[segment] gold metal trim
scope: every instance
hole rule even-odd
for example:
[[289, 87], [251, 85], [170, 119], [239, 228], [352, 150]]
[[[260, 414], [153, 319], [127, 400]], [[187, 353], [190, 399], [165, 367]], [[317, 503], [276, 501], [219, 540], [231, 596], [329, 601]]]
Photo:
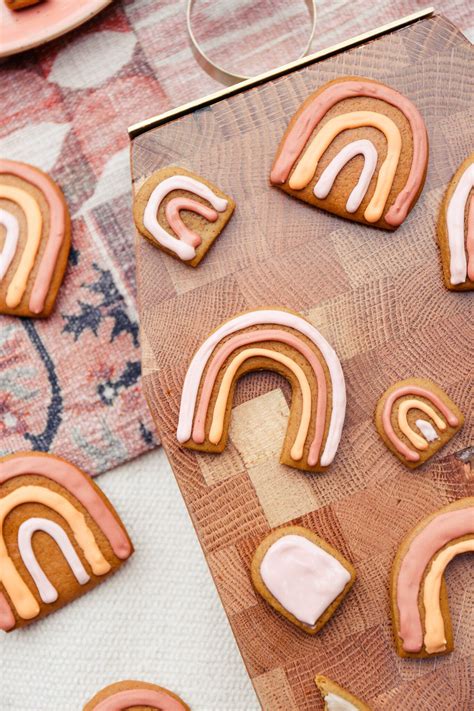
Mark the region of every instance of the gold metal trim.
[[[193, 54], [197, 62], [211, 77], [227, 86], [253, 78], [247, 75], [238, 74], [227, 70], [211, 59], [205, 52], [200, 45], [194, 34], [192, 27], [192, 11], [196, 0], [188, 0], [186, 16], [187, 29]], [[300, 59], [308, 55], [310, 51], [313, 38], [315, 33], [317, 12], [316, 9], [316, 0], [304, 0], [309, 12], [310, 20], [311, 24], [309, 37], [303, 49], [296, 59]]]
[[396, 30], [430, 16], [435, 12], [433, 6], [391, 22], [333, 46], [297, 60], [255, 77], [218, 91], [205, 97], [195, 100], [166, 112], [134, 124], [127, 129], [131, 139], [152, 128], [159, 126], [203, 107], [211, 105], [223, 99], [237, 94], [249, 88], [257, 86], [269, 80], [277, 78], [296, 69], [308, 66], [322, 59], [339, 53], [382, 35]]

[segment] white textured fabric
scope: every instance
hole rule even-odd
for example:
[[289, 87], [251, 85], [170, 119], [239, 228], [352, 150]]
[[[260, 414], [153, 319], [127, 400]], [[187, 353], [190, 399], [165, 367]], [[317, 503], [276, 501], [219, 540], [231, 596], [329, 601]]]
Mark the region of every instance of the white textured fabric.
[[157, 683], [175, 691], [196, 711], [253, 711], [260, 708], [236, 645], [179, 491], [163, 451], [157, 450], [101, 476], [96, 480], [119, 512], [136, 547], [135, 554], [119, 572], [90, 593], [47, 618], [24, 629], [0, 637], [0, 711], [81, 711], [85, 702], [107, 684], [126, 678], [134, 678]]

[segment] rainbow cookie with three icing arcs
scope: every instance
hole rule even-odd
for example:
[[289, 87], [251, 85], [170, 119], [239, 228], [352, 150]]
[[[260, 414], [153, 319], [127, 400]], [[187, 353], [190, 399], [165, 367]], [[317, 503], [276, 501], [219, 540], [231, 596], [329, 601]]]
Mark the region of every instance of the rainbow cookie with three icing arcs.
[[8, 631], [21, 627], [54, 611], [93, 588], [123, 564], [133, 554], [133, 546], [123, 525], [106, 497], [86, 474], [67, 461], [47, 454], [26, 452], [0, 458], [0, 629]]
[[474, 152], [459, 166], [448, 186], [440, 210], [438, 222], [438, 238], [440, 247], [444, 284], [449, 290], [464, 291], [474, 289]]
[[393, 385], [386, 390], [378, 402], [375, 414], [375, 421], [377, 429], [388, 448], [409, 468], [416, 468], [428, 460], [462, 428], [464, 421], [464, 415], [440, 387], [428, 379], [418, 378], [410, 378]]
[[425, 125], [421, 114], [411, 101], [397, 91], [377, 81], [361, 77], [345, 77], [330, 82], [313, 93], [303, 104], [292, 118], [279, 146], [270, 175], [271, 184], [279, 187], [290, 195], [335, 214], [355, 221], [387, 229], [396, 229], [404, 220], [414, 205], [423, 188], [428, 162], [428, 139]]
[[300, 526], [292, 525], [273, 530], [260, 544], [253, 555], [251, 567], [252, 583], [261, 596], [279, 613], [295, 625], [309, 634], [315, 634], [325, 625], [346, 596], [355, 581], [356, 573], [350, 562], [329, 544], [310, 530]]
[[235, 207], [234, 201], [210, 182], [186, 169], [178, 167], [167, 167], [153, 173], [139, 188], [135, 196], [133, 212], [136, 226], [140, 233], [152, 244], [173, 257], [193, 267], [198, 265], [226, 225], [231, 217]]
[[424, 658], [453, 651], [454, 641], [449, 609], [448, 595], [444, 576], [447, 565], [455, 556], [474, 551], [474, 497], [462, 499], [442, 508], [423, 519], [406, 537], [400, 545], [393, 564], [391, 583], [391, 602], [393, 629], [397, 653], [402, 657]]
[[191, 360], [183, 385], [177, 433], [177, 440], [187, 448], [209, 452], [222, 452], [226, 446], [235, 386], [239, 378], [246, 373], [258, 370], [272, 370], [286, 377], [292, 386], [292, 399], [288, 426], [280, 460], [283, 464], [309, 471], [321, 471], [327, 468], [334, 459], [340, 439], [345, 416], [346, 397], [344, 377], [338, 357], [321, 333], [308, 321], [297, 314], [283, 309], [265, 308], [240, 314], [221, 325], [204, 341]]
[[367, 704], [330, 679], [323, 675], [316, 675], [315, 682], [323, 698], [325, 704], [324, 711], [371, 711]]
[[51, 313], [66, 269], [71, 240], [70, 217], [63, 194], [55, 182], [39, 169], [24, 163], [0, 159], [0, 236], [3, 232], [3, 246], [0, 253], [0, 313], [31, 317], [46, 317]]
[[126, 680], [109, 685], [96, 694], [90, 701], [85, 704], [83, 711], [122, 711], [135, 708], [164, 711], [190, 711], [190, 707], [175, 694], [167, 689], [147, 682]]

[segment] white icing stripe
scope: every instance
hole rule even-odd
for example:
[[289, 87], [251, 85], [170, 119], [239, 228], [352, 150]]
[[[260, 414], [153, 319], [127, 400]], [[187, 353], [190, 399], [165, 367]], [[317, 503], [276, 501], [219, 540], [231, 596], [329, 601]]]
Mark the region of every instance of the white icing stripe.
[[319, 179], [314, 188], [314, 193], [317, 198], [322, 199], [326, 198], [333, 186], [335, 179], [342, 169], [351, 159], [360, 154], [364, 156], [364, 165], [359, 178], [358, 182], [352, 191], [347, 201], [346, 206], [347, 212], [352, 213], [356, 212], [362, 201], [369, 186], [372, 177], [376, 168], [378, 155], [375, 147], [371, 141], [366, 139], [362, 139], [348, 144], [342, 148], [340, 152], [336, 155], [325, 169]]
[[474, 186], [474, 162], [467, 167], [467, 168], [461, 177], [453, 193], [446, 212], [446, 219], [450, 257], [450, 278], [451, 284], [455, 285], [460, 284], [466, 281], [467, 273], [467, 263], [465, 249], [464, 227], [465, 223], [465, 214], [466, 204], [471, 190]]
[[6, 273], [15, 255], [17, 247], [19, 235], [19, 223], [17, 217], [6, 210], [0, 208], [0, 223], [6, 228], [6, 234], [2, 251], [0, 254], [0, 280], [2, 280]]
[[34, 533], [41, 530], [53, 538], [61, 550], [79, 584], [83, 585], [89, 582], [90, 578], [69, 539], [65, 531], [56, 523], [50, 520], [42, 518], [30, 518], [22, 523], [18, 531], [18, 547], [22, 559], [36, 585], [42, 601], [46, 603], [54, 603], [58, 598], [58, 592], [50, 582], [43, 571], [38, 562], [32, 547], [32, 538]]
[[332, 692], [331, 692], [323, 697], [328, 711], [358, 711], [357, 707], [342, 697]]
[[429, 442], [439, 439], [438, 435], [436, 431], [429, 421], [421, 419], [417, 419], [415, 422], [416, 425], [425, 439]]
[[209, 187], [193, 178], [182, 175], [176, 175], [165, 179], [156, 186], [150, 196], [144, 211], [143, 222], [145, 227], [162, 246], [176, 254], [184, 261], [192, 260], [197, 252], [194, 247], [172, 236], [159, 224], [157, 214], [162, 201], [172, 190], [185, 190], [195, 194], [207, 200], [215, 210], [222, 213], [226, 210], [228, 203], [225, 199], [218, 197]]
[[332, 388], [332, 407], [329, 428], [324, 450], [320, 460], [322, 466], [328, 466], [334, 459], [341, 436], [345, 417], [346, 395], [344, 376], [338, 357], [333, 349], [319, 331], [304, 319], [294, 314], [277, 310], [258, 310], [238, 316], [224, 324], [207, 338], [192, 359], [185, 378], [181, 400], [177, 433], [177, 438], [180, 443], [186, 442], [191, 436], [194, 411], [201, 378], [207, 363], [213, 350], [223, 338], [237, 331], [256, 325], [271, 324], [283, 326], [297, 330], [314, 343], [321, 352], [329, 370]]
[[260, 573], [265, 586], [284, 608], [305, 625], [313, 626], [325, 611], [343, 591], [351, 578], [346, 568], [331, 554], [302, 535], [287, 534], [281, 537], [272, 544], [264, 555], [260, 567]]

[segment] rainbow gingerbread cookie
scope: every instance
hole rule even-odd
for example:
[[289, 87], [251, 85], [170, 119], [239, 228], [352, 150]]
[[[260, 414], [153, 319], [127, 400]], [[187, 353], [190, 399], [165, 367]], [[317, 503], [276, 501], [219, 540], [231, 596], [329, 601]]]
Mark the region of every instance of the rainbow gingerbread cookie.
[[291, 525], [274, 530], [260, 543], [253, 556], [251, 568], [252, 583], [261, 596], [279, 613], [299, 628], [310, 634], [315, 634], [327, 623], [354, 583], [356, 576], [355, 569], [338, 551], [311, 531], [303, 527]]
[[71, 242], [69, 213], [61, 190], [49, 176], [30, 165], [13, 161], [0, 159], [0, 234], [3, 230], [3, 246], [0, 256], [0, 313], [31, 317], [46, 317], [51, 313], [65, 272]]
[[156, 172], [144, 182], [136, 194], [134, 202], [134, 216], [137, 229], [152, 244], [167, 253], [193, 267], [198, 265], [226, 225], [231, 217], [235, 207], [234, 201], [219, 189], [206, 180], [183, 168], [167, 167]]
[[162, 711], [190, 711], [190, 707], [175, 694], [169, 690], [147, 682], [126, 680], [112, 684], [101, 690], [84, 706], [83, 711], [123, 711], [137, 707]]
[[323, 698], [325, 705], [325, 711], [371, 711], [371, 709], [362, 701], [330, 679], [322, 675], [318, 675], [314, 680]]
[[0, 459], [0, 523], [1, 527], [0, 552], [0, 629], [7, 631], [24, 626], [58, 609], [94, 587], [122, 565], [133, 552], [132, 544], [118, 516], [106, 498], [89, 477], [72, 464], [54, 456], [31, 452], [17, 454]]
[[388, 448], [409, 468], [416, 468], [428, 460], [460, 430], [464, 422], [464, 415], [440, 387], [428, 379], [412, 378], [399, 382], [387, 389], [378, 402], [375, 415], [376, 427]]
[[329, 82], [310, 96], [292, 118], [278, 149], [271, 172], [270, 181], [292, 196], [330, 212], [355, 221], [387, 229], [396, 229], [404, 220], [414, 205], [423, 188], [428, 162], [428, 140], [425, 124], [418, 110], [411, 101], [395, 90], [374, 80], [358, 77], [346, 77]]
[[401, 544], [394, 561], [391, 582], [391, 604], [394, 635], [397, 652], [401, 657], [428, 657], [451, 652], [454, 646], [447, 591], [444, 575], [447, 565], [458, 555], [468, 552], [474, 552], [474, 497], [459, 500], [433, 513], [421, 521], [407, 536]]
[[177, 438], [180, 443], [187, 448], [209, 452], [222, 452], [226, 446], [235, 384], [244, 373], [259, 370], [272, 370], [286, 377], [292, 386], [292, 400], [288, 426], [280, 461], [284, 464], [307, 471], [321, 471], [328, 467], [334, 459], [340, 439], [345, 416], [346, 398], [344, 376], [336, 353], [317, 329], [301, 316], [286, 310], [269, 308], [244, 313], [224, 323], [205, 340], [192, 359], [185, 378], [181, 400]]
[[441, 206], [438, 223], [438, 237], [440, 248], [444, 282], [446, 287], [451, 290], [461, 291], [474, 290], [474, 152], [461, 165], [454, 175], [448, 187]]

